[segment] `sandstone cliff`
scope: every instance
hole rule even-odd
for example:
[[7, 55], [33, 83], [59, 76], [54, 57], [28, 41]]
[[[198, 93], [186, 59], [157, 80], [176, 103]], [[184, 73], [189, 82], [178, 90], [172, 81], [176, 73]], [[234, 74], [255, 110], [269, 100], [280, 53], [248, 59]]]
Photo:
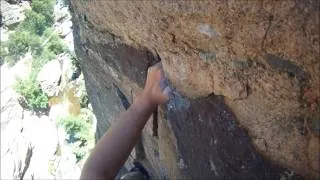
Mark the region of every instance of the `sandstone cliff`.
[[140, 146], [135, 152], [137, 158], [144, 162], [154, 177], [158, 179], [175, 179], [180, 178], [203, 179], [214, 177], [219, 179], [232, 178], [271, 178], [278, 179], [284, 176], [292, 176], [291, 170], [305, 177], [319, 177], [320, 62], [319, 57], [319, 0], [301, 1], [212, 1], [160, 1], [71, 1], [74, 26], [75, 49], [84, 73], [89, 97], [98, 120], [97, 129], [97, 138], [101, 137], [110, 124], [114, 123], [118, 114], [130, 105], [136, 94], [143, 86], [148, 67], [156, 62], [161, 60], [167, 77], [176, 91], [168, 104], [160, 108], [150, 119], [142, 135]]

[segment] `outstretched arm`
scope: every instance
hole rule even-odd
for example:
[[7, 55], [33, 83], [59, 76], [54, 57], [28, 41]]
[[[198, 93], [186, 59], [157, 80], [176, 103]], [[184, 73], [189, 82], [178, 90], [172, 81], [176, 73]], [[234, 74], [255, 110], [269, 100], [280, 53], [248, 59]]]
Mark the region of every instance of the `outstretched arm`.
[[83, 167], [81, 179], [113, 179], [128, 157], [130, 153], [140, 136], [143, 128], [151, 114], [158, 105], [162, 104], [168, 100], [169, 87], [165, 87], [163, 71], [160, 64], [157, 64], [149, 69], [145, 87], [141, 94], [135, 100], [128, 110], [121, 114], [118, 122], [109, 129], [99, 141]]

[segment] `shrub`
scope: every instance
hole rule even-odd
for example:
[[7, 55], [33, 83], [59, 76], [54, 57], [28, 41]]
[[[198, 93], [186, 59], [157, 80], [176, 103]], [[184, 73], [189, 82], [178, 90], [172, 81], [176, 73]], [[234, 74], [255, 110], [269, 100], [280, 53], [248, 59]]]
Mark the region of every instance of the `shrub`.
[[[33, 0], [31, 5], [33, 10], [27, 10], [25, 13], [25, 18], [23, 22], [18, 26], [17, 30], [13, 34], [9, 35], [8, 41], [1, 46], [2, 52], [2, 57], [5, 57], [5, 61], [6, 61], [11, 65], [15, 64], [20, 58], [22, 56], [30, 50], [34, 53], [40, 54], [42, 50], [41, 43], [41, 37], [45, 30], [53, 24], [53, 12], [54, 0]], [[60, 45], [57, 40], [49, 47], [55, 52], [53, 53], [61, 52], [61, 43]]]
[[30, 78], [24, 81], [20, 80], [19, 80], [14, 87], [17, 92], [23, 96], [24, 96], [27, 102], [28, 106], [31, 110], [38, 111], [45, 111], [48, 107], [48, 98], [42, 91], [39, 84], [37, 83], [35, 79]]
[[47, 28], [43, 35], [43, 38], [47, 39], [49, 41], [45, 44], [45, 48], [46, 47], [55, 54], [57, 55], [68, 51], [66, 46], [62, 40], [56, 32], [51, 28]]
[[33, 11], [42, 15], [45, 17], [46, 26], [51, 26], [53, 22], [53, 9], [55, 1], [53, 0], [32, 0], [32, 2], [31, 6]]
[[63, 6], [65, 7], [69, 7], [70, 5], [70, 0], [63, 0], [62, 3]]
[[16, 56], [21, 56], [25, 54], [28, 50], [29, 46], [29, 41], [28, 43], [29, 37], [29, 33], [25, 31], [21, 32], [18, 31], [14, 33], [9, 35], [9, 40], [7, 44], [6, 45], [8, 49], [9, 54]]
[[69, 142], [73, 143], [77, 141], [81, 141], [83, 146], [87, 141], [86, 138], [88, 135], [90, 128], [90, 123], [86, 122], [83, 118], [76, 116], [70, 115], [70, 116], [60, 119], [59, 124], [63, 126], [69, 136], [67, 139]]
[[[51, 27], [53, 23], [53, 12], [54, 0], [33, 0], [31, 5], [32, 9], [25, 12], [25, 18], [14, 33], [10, 35], [8, 40], [1, 49], [1, 54], [9, 64], [13, 65], [25, 54], [30, 50], [31, 50], [33, 56], [31, 73], [27, 80], [23, 81], [19, 80], [15, 86], [17, 92], [24, 96], [30, 109], [37, 111], [47, 109], [48, 107], [48, 98], [42, 91], [36, 79], [37, 74], [40, 71], [44, 64], [53, 59], [56, 55], [61, 53], [65, 50], [65, 46], [57, 34], [53, 34]], [[47, 43], [42, 43], [42, 41], [47, 41]]]
[[88, 152], [88, 146], [93, 143], [94, 139], [93, 132], [91, 132], [92, 124], [92, 119], [83, 117], [81, 116], [68, 116], [64, 118], [61, 118], [57, 123], [65, 129], [68, 136], [66, 140], [67, 140], [68, 143], [72, 143], [73, 148], [73, 152], [76, 156], [78, 160], [81, 160]]
[[40, 39], [38, 36], [30, 34], [29, 32], [25, 31], [17, 31], [9, 35], [9, 39], [8, 41], [4, 43], [4, 48], [6, 48], [6, 50], [2, 50], [3, 52], [7, 52], [3, 55], [5, 56], [7, 60], [6, 60], [10, 65], [14, 65], [20, 57], [24, 55], [30, 49], [35, 52], [39, 50], [41, 46]]
[[[6, 63], [7, 59], [7, 58], [9, 54], [8, 53], [8, 49], [7, 51], [8, 47], [7, 49], [6, 44], [5, 42], [2, 42], [2, 44], [0, 48], [0, 54], [1, 52], [0, 56], [1, 58], [1, 62], [3, 65], [5, 61]], [[9, 60], [8, 63], [10, 62]], [[11, 65], [10, 63], [9, 65]]]
[[4, 61], [2, 56], [0, 54], [0, 66], [3, 65]]
[[46, 94], [42, 91], [40, 86], [38, 82], [36, 81], [37, 75], [41, 69], [44, 65], [46, 63], [53, 59], [55, 56], [52, 52], [47, 49], [44, 49], [38, 56], [34, 57], [33, 61], [32, 62], [31, 73], [29, 77], [25, 80], [24, 81], [20, 80], [19, 79], [14, 87], [17, 93], [21, 94], [26, 99], [28, 106], [31, 110], [38, 111], [46, 111], [48, 107], [48, 98]]
[[63, 41], [59, 38], [59, 36], [55, 33], [50, 39], [47, 46], [48, 46], [48, 49], [53, 52], [53, 53], [57, 55], [62, 53], [66, 50], [66, 46], [65, 46]]
[[32, 62], [31, 72], [30, 76], [24, 81], [20, 80], [19, 79], [15, 86], [15, 90], [21, 95], [24, 96], [30, 109], [36, 111], [46, 111], [48, 107], [48, 98], [45, 94], [41, 89], [39, 83], [36, 81], [37, 75], [41, 69], [46, 63], [55, 58], [56, 55], [47, 48], [46, 47], [44, 48], [38, 48], [39, 51], [35, 51], [38, 53], [35, 53]]
[[82, 93], [84, 94], [81, 94], [80, 98], [80, 102], [81, 108], [87, 108], [89, 103], [89, 99], [87, 94], [86, 93]]
[[40, 36], [41, 36], [47, 27], [49, 27], [49, 25], [46, 21], [46, 19], [44, 15], [37, 13], [31, 10], [29, 10], [25, 12], [26, 19], [25, 17], [24, 21], [21, 24], [21, 26], [19, 26], [18, 31], [22, 29], [23, 30], [28, 31], [31, 33], [36, 34]]

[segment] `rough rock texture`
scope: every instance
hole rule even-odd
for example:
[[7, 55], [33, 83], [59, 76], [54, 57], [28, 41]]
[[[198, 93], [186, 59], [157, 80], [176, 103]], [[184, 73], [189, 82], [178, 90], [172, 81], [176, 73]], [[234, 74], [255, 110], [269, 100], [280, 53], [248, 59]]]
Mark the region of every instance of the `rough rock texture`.
[[7, 64], [1, 66], [1, 148], [1, 170], [0, 179], [31, 179], [33, 176], [35, 179], [48, 178], [53, 178], [48, 171], [48, 160], [55, 152], [57, 145], [57, 134], [55, 125], [49, 119], [47, 116], [43, 116], [39, 117], [24, 109], [21, 105], [20, 97], [12, 88], [15, 82], [15, 78], [23, 79], [29, 76], [31, 65], [30, 60], [26, 55], [26, 58], [22, 59], [12, 67], [8, 67]]
[[[1, 19], [0, 26], [4, 25], [3, 24], [9, 28], [11, 28], [15, 26], [25, 19], [24, 11], [27, 9], [30, 9], [30, 5], [29, 2], [25, 1], [19, 4], [18, 3], [20, 2], [16, 1], [8, 1], [1, 0], [0, 3], [0, 15]], [[13, 3], [14, 4], [9, 4], [9, 3]]]
[[61, 67], [61, 63], [60, 59], [56, 59], [58, 60], [54, 60], [50, 61], [44, 65], [40, 71], [37, 76], [37, 80], [39, 83], [43, 92], [47, 94], [50, 97], [55, 96], [58, 94], [59, 90], [59, 84], [61, 80], [62, 68]]
[[[143, 148], [140, 159], [145, 159], [149, 164], [154, 176], [160, 179], [190, 178], [194, 179], [212, 177], [220, 179], [231, 178], [278, 178], [285, 174], [285, 167], [303, 176], [314, 178], [319, 177], [319, 130], [320, 104], [319, 17], [319, 0], [302, 1], [269, 1], [177, 1], [72, 1], [71, 6], [73, 14], [75, 49], [84, 73], [89, 97], [98, 120], [97, 129], [97, 138], [101, 137], [110, 124], [114, 123], [118, 114], [130, 104], [135, 95], [143, 86], [148, 66], [161, 60], [166, 74], [172, 85], [177, 91], [166, 106], [162, 107], [150, 119], [144, 130], [141, 142]], [[136, 154], [142, 151], [137, 148]]]

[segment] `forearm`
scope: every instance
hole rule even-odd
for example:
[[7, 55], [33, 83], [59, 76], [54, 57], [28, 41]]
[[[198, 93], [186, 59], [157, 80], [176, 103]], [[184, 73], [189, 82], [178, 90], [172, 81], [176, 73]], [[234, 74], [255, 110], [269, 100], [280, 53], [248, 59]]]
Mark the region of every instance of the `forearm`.
[[156, 106], [147, 100], [149, 99], [143, 96], [138, 97], [135, 101], [127, 111], [121, 114], [118, 122], [110, 128], [97, 144], [95, 148], [88, 159], [84, 167], [82, 172], [81, 179], [86, 179], [95, 177], [99, 177], [111, 179], [114, 177], [125, 161], [139, 138], [142, 130], [145, 124]]

